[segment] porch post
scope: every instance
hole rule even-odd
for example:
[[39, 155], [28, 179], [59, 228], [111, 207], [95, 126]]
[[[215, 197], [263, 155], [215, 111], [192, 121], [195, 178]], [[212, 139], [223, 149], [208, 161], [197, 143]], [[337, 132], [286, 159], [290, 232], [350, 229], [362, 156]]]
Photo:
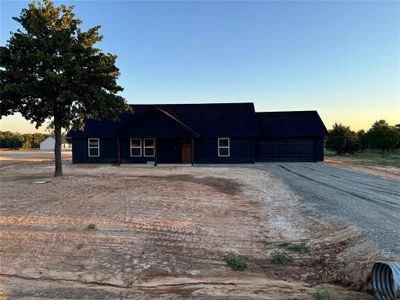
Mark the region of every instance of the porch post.
[[155, 156], [155, 161], [154, 165], [157, 166], [158, 157], [157, 152], [158, 152], [157, 149], [157, 138], [154, 139], [155, 146], [154, 144]]
[[117, 165], [119, 166], [121, 162], [120, 146], [120, 139], [118, 136], [116, 139], [116, 157]]
[[192, 136], [191, 141], [191, 161], [193, 167], [194, 164], [194, 139]]

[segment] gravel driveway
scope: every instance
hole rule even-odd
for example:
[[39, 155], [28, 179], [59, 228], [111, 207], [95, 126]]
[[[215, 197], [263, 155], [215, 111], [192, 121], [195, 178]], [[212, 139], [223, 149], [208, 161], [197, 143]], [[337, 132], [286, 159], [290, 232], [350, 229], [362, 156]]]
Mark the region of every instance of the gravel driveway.
[[371, 240], [376, 243], [379, 248], [400, 258], [400, 182], [360, 172], [352, 171], [336, 166], [319, 163], [277, 163], [275, 164], [256, 164], [257, 168], [264, 170], [281, 179], [307, 202], [313, 205], [316, 211], [328, 217], [339, 218], [357, 227]]

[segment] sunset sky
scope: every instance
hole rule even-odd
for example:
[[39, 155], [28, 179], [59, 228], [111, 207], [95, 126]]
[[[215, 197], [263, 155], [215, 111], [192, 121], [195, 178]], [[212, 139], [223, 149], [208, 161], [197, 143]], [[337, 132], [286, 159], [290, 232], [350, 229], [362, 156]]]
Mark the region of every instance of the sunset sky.
[[[104, 38], [99, 47], [118, 56], [117, 65], [122, 73], [119, 82], [125, 89], [122, 94], [130, 104], [143, 103], [255, 102], [256, 111], [318, 110], [328, 129], [335, 121], [349, 125], [354, 129], [369, 128], [375, 120], [385, 119], [392, 125], [400, 123], [400, 1], [312, 1], [280, 2], [276, 1], [238, 2], [212, 2], [200, 1], [192, 2], [88, 1], [63, 1], [56, 3], [75, 4], [76, 16], [83, 20], [83, 29], [101, 24]], [[24, 1], [1, 1], [1, 46], [6, 45], [10, 32], [18, 29], [18, 23], [12, 20], [30, 2]], [[35, 127], [18, 115], [0, 119], [0, 131], [35, 132]]]

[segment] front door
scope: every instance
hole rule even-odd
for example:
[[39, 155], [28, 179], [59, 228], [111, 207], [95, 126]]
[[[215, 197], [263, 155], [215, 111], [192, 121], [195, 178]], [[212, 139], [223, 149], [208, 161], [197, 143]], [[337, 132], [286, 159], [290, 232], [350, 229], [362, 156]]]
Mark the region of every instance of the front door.
[[192, 163], [192, 153], [191, 140], [186, 139], [182, 141], [182, 163]]

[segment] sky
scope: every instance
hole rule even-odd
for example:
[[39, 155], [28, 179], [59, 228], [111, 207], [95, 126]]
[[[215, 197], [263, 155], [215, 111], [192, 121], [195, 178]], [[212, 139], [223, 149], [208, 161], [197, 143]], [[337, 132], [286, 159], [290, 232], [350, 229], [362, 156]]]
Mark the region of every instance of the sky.
[[[317, 110], [329, 129], [335, 121], [351, 126], [352, 130], [368, 129], [375, 120], [385, 119], [392, 125], [400, 123], [400, 1], [184, 1], [81, 1], [55, 1], [75, 7], [76, 16], [83, 21], [82, 28], [86, 29], [100, 24], [104, 40], [97, 45], [103, 50], [118, 55], [117, 64], [121, 72], [118, 82], [125, 90], [121, 93], [130, 104], [155, 103], [255, 102], [256, 111]], [[10, 18], [19, 15], [22, 8], [27, 7], [28, 1], [0, 1], [0, 44], [5, 47], [11, 31], [15, 31], [19, 24]], [[35, 132], [35, 127], [19, 115], [0, 119], [0, 130], [9, 130], [23, 133]]]

